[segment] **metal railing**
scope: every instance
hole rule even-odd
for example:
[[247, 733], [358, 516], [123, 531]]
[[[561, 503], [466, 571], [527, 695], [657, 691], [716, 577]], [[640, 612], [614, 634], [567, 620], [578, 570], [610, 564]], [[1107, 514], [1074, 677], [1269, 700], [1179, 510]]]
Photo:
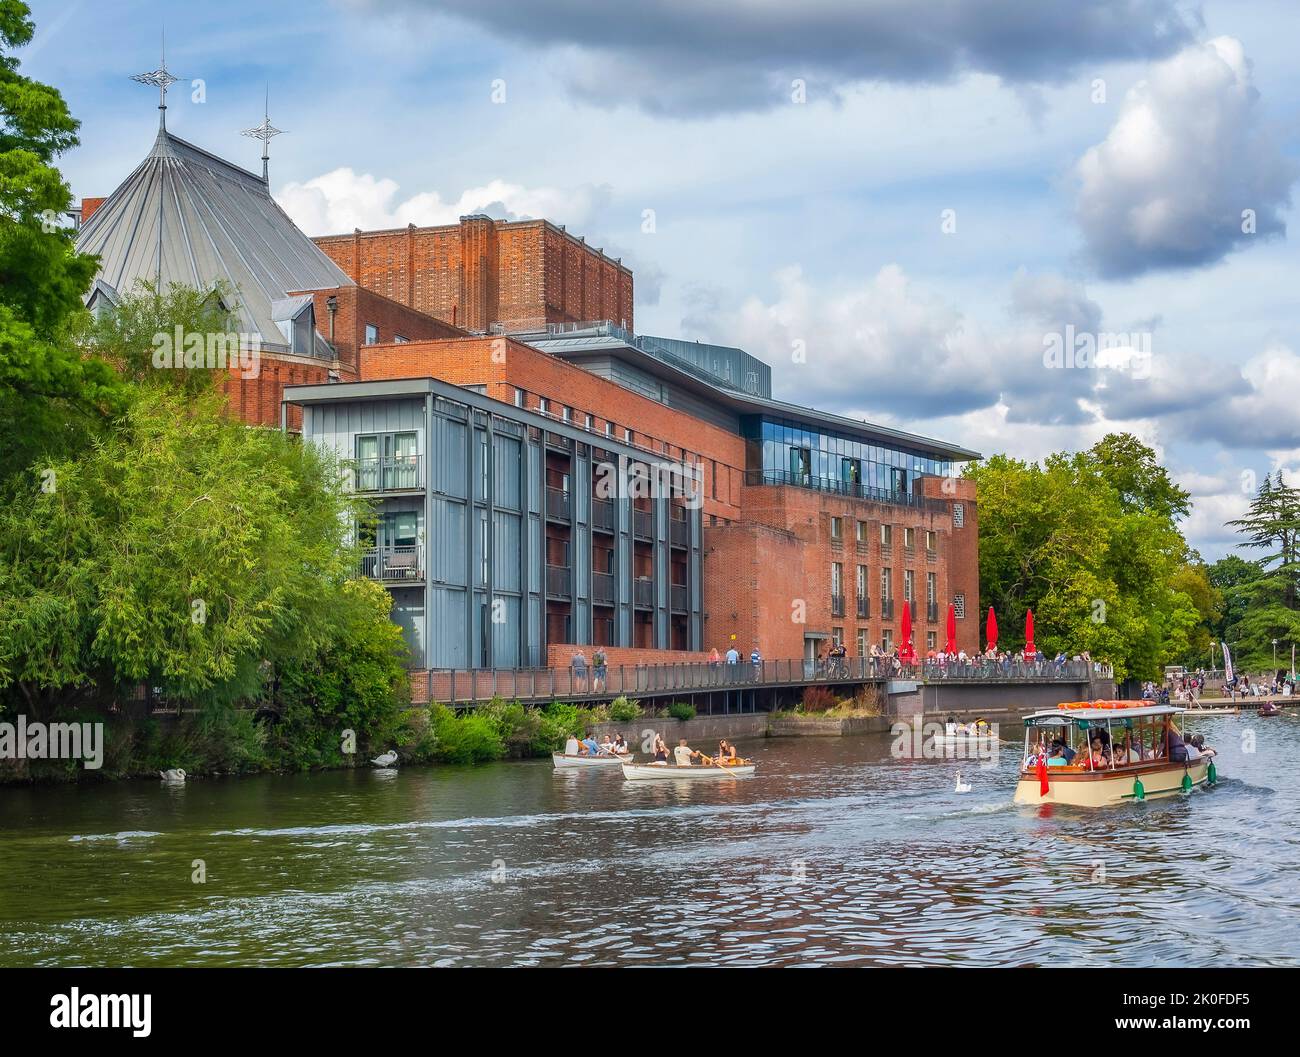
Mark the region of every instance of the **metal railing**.
[[1093, 673], [1090, 662], [1014, 666], [1007, 672], [998, 664], [935, 665], [930, 663], [902, 666], [893, 658], [854, 657], [822, 659], [765, 660], [755, 664], [745, 656], [735, 663], [690, 662], [618, 666], [596, 669], [591, 662], [592, 647], [584, 647], [587, 664], [580, 670], [573, 667], [514, 669], [429, 669], [426, 674], [429, 700], [466, 707], [499, 697], [531, 704], [588, 697], [605, 698], [746, 687], [872, 682], [893, 679], [988, 682], [1086, 682]]
[[634, 580], [634, 592], [633, 603], [636, 608], [654, 609], [654, 584], [650, 578], [639, 577]]
[[635, 538], [648, 540], [653, 539], [654, 531], [653, 512], [643, 510], [633, 509], [633, 533]]
[[417, 581], [423, 579], [423, 574], [421, 549], [416, 545], [367, 549], [362, 552], [360, 563], [360, 575], [366, 578], [390, 582], [397, 581]]
[[670, 519], [669, 524], [671, 545], [684, 548], [689, 546], [690, 530], [689, 523], [683, 519]]
[[894, 617], [894, 598], [885, 598], [880, 601], [881, 620], [892, 620]]
[[865, 595], [861, 595], [857, 597], [856, 612], [857, 619], [864, 620], [870, 617], [870, 597]]
[[744, 480], [745, 486], [796, 486], [861, 499], [895, 505], [906, 506], [941, 513], [947, 510], [946, 502], [918, 494], [868, 486], [815, 475], [770, 469], [754, 470], [745, 470]]
[[831, 594], [830, 600], [831, 614], [836, 617], [844, 617], [845, 605], [844, 594]]
[[674, 584], [670, 584], [670, 609], [674, 612], [684, 613], [688, 610], [687, 599], [687, 589], [686, 585]]
[[937, 602], [928, 602], [926, 608], [926, 619], [928, 623], [936, 623], [938, 619], [938, 606]]
[[614, 574], [599, 572], [593, 572], [592, 591], [592, 602], [597, 603], [612, 604], [616, 598]]
[[572, 571], [566, 567], [547, 564], [546, 570], [546, 592], [548, 596], [558, 598], [570, 598], [572, 594]]
[[614, 504], [610, 499], [592, 498], [592, 524], [594, 529], [610, 533], [615, 531], [616, 520]]
[[571, 520], [571, 495], [567, 490], [546, 486], [546, 513], [547, 517], [568, 521]]
[[422, 456], [418, 455], [382, 457], [353, 460], [355, 491], [361, 493], [417, 490], [423, 487]]

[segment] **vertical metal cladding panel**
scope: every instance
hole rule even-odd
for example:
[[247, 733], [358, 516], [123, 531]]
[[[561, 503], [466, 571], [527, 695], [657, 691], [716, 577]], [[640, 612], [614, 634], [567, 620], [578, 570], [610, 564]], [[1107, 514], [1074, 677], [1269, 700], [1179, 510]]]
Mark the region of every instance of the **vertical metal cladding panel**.
[[493, 667], [516, 667], [520, 665], [520, 645], [517, 631], [520, 619], [521, 599], [515, 596], [499, 595], [494, 600], [495, 612], [500, 613], [501, 619], [492, 622], [493, 653]]
[[429, 577], [430, 581], [463, 586], [465, 582], [465, 556], [469, 541], [466, 524], [466, 504], [436, 494], [430, 499], [433, 523], [430, 527], [434, 542], [432, 566]]
[[396, 588], [392, 592], [393, 601], [392, 620], [401, 628], [411, 654], [409, 664], [414, 667], [424, 667], [423, 647], [425, 616], [425, 600], [423, 591], [418, 589]]
[[573, 515], [575, 526], [579, 524], [586, 526], [591, 522], [591, 496], [592, 492], [591, 475], [591, 460], [589, 455], [576, 455], [572, 461], [571, 486], [573, 497]]
[[530, 655], [524, 659], [524, 665], [531, 667], [544, 667], [546, 662], [544, 650], [544, 635], [545, 631], [543, 613], [543, 606], [541, 598], [536, 595], [530, 595], [528, 600], [530, 639], [528, 646]]
[[520, 486], [522, 470], [522, 445], [518, 439], [497, 434], [495, 438], [494, 493], [494, 502], [498, 506], [514, 510], [520, 509]]
[[485, 429], [476, 429], [473, 456], [473, 470], [472, 493], [476, 502], [486, 502], [488, 497], [487, 433]]
[[544, 486], [545, 482], [543, 465], [543, 445], [531, 443], [528, 446], [528, 452], [526, 472], [528, 476], [528, 508], [530, 513], [541, 514], [541, 505], [545, 496]]
[[689, 647], [694, 650], [703, 650], [703, 608], [702, 537], [703, 517], [701, 508], [687, 510], [690, 524], [690, 541], [688, 574], [690, 614], [688, 631], [689, 637]]
[[466, 497], [466, 427], [464, 423], [453, 421], [435, 413], [433, 420], [433, 435], [430, 439], [430, 486], [436, 492], [451, 496]]
[[497, 591], [517, 593], [521, 591], [523, 581], [520, 563], [521, 537], [521, 516], [512, 512], [498, 509], [494, 514], [495, 532], [493, 554], [493, 588]]
[[464, 626], [465, 594], [463, 589], [432, 585], [428, 593], [432, 653], [428, 661], [429, 667], [445, 667], [466, 668], [470, 663]]
[[661, 648], [667, 647], [671, 641], [669, 629], [670, 568], [668, 534], [669, 530], [669, 500], [660, 487], [654, 503], [654, 558], [655, 580], [655, 606], [654, 623], [656, 640], [655, 645]]
[[527, 572], [529, 592], [540, 595], [543, 588], [543, 572], [546, 559], [543, 537], [543, 527], [541, 518], [534, 515], [529, 515], [528, 522], [530, 562]]

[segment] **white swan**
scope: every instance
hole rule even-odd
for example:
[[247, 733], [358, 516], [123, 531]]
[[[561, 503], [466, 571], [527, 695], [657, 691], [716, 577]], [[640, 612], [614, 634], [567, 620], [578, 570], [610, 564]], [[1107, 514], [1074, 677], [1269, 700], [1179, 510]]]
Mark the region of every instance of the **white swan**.
[[962, 781], [960, 772], [958, 772], [956, 778], [956, 783], [954, 792], [959, 793], [963, 793], [970, 792], [972, 787], [970, 783], [963, 783]]
[[398, 755], [395, 750], [391, 750], [373, 759], [369, 762], [378, 767], [385, 768], [393, 766], [398, 761]]
[[159, 771], [160, 779], [166, 782], [185, 783], [187, 775], [185, 770], [180, 768], [164, 770]]

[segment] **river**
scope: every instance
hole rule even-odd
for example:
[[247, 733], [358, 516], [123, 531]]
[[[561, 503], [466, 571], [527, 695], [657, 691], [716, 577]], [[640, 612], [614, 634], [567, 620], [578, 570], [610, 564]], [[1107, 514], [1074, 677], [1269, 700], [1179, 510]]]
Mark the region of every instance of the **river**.
[[[1300, 965], [1298, 785], [1289, 765], [1300, 759], [1300, 719], [1204, 717], [1193, 724], [1219, 749], [1220, 785], [1175, 798], [1096, 812], [1010, 805], [1017, 752], [1005, 750], [988, 770], [946, 761], [896, 761], [887, 735], [837, 739], [767, 739], [741, 745], [760, 764], [757, 777], [713, 783], [625, 783], [618, 773], [553, 773], [550, 761], [190, 781], [179, 788], [142, 780], [80, 787], [0, 788], [0, 965], [198, 966], [241, 965], [1203, 965]], [[972, 791], [954, 792], [958, 769]]]

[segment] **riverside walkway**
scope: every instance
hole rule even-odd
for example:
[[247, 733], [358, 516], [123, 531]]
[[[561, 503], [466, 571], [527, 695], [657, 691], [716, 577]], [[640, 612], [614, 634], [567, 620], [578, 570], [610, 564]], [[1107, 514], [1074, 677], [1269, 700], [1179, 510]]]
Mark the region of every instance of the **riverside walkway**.
[[1090, 662], [1019, 664], [976, 663], [899, 665], [863, 656], [828, 662], [799, 659], [765, 660], [755, 664], [745, 659], [736, 664], [699, 662], [611, 666], [601, 674], [589, 665], [583, 673], [570, 668], [485, 669], [433, 669], [412, 673], [413, 699], [418, 702], [438, 701], [456, 708], [471, 708], [497, 698], [529, 704], [545, 704], [555, 700], [603, 702], [619, 697], [691, 699], [694, 695], [714, 695], [725, 711], [754, 709], [760, 692], [775, 699], [778, 691], [799, 691], [808, 686], [825, 686], [840, 689], [902, 681], [946, 685], [1012, 683], [1078, 683], [1109, 676], [1109, 671]]

